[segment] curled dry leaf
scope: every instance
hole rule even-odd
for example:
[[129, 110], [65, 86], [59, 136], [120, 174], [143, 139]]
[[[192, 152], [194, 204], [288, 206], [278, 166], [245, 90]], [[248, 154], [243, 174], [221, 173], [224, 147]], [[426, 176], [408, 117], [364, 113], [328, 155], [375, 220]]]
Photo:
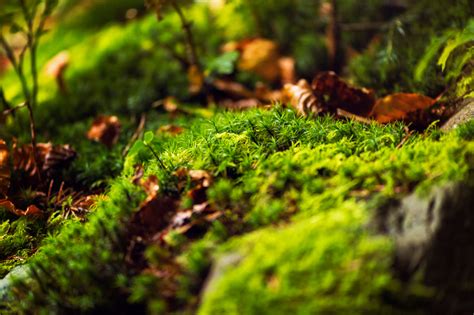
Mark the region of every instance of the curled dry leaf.
[[76, 152], [68, 145], [56, 145], [54, 146], [50, 143], [38, 143], [36, 147], [38, 156], [38, 161], [41, 165], [36, 166], [31, 144], [26, 144], [18, 148], [15, 142], [13, 148], [13, 166], [15, 171], [20, 171], [24, 172], [33, 178], [38, 174], [38, 170], [40, 169], [49, 177], [53, 177], [63, 169], [69, 167], [70, 163], [76, 158]]
[[335, 113], [338, 107], [348, 112], [361, 116], [367, 116], [371, 111], [375, 103], [375, 97], [373, 91], [363, 88], [356, 88], [351, 86], [340, 78], [333, 72], [323, 72], [315, 77], [312, 83], [312, 87], [314, 94], [323, 107], [329, 111]]
[[63, 169], [67, 168], [76, 157], [76, 152], [70, 145], [66, 144], [67, 145], [55, 145], [46, 153], [42, 167], [42, 171], [49, 177], [53, 177]]
[[10, 182], [11, 174], [9, 162], [9, 149], [4, 140], [0, 139], [0, 194], [4, 196], [6, 196], [8, 192], [10, 186]]
[[1, 201], [0, 199], [0, 207], [1, 207], [18, 216], [32, 216], [37, 217], [35, 216], [40, 216], [43, 214], [42, 212], [37, 206], [33, 205], [28, 206], [26, 210], [21, 210], [16, 208], [15, 206], [10, 200], [6, 199], [2, 199]]
[[286, 84], [283, 89], [283, 101], [288, 103], [296, 109], [300, 115], [316, 115], [324, 111], [317, 99], [314, 95], [311, 88], [306, 80], [302, 79], [296, 85], [290, 84]]
[[[14, 171], [19, 171], [23, 172], [27, 174], [33, 178], [37, 176], [42, 165], [36, 165], [32, 145], [30, 144], [26, 144], [22, 146], [18, 147], [15, 142], [13, 145], [13, 163]], [[38, 143], [36, 146], [38, 157], [38, 163], [44, 163], [47, 154], [51, 151], [53, 147], [51, 143]]]
[[370, 115], [372, 117], [381, 123], [386, 123], [397, 120], [407, 118], [410, 114], [420, 110], [424, 110], [429, 108], [435, 104], [437, 100], [426, 96], [414, 93], [396, 93], [377, 100], [377, 101]]
[[120, 134], [121, 126], [120, 122], [117, 116], [110, 116], [100, 115], [93, 121], [92, 125], [87, 134], [87, 138], [94, 141], [100, 142], [110, 148], [117, 143]]
[[210, 206], [208, 202], [203, 203], [194, 205], [192, 209], [183, 211], [177, 212], [172, 219], [168, 229], [191, 238], [201, 232], [205, 231], [209, 224], [219, 218], [223, 213], [214, 209]]

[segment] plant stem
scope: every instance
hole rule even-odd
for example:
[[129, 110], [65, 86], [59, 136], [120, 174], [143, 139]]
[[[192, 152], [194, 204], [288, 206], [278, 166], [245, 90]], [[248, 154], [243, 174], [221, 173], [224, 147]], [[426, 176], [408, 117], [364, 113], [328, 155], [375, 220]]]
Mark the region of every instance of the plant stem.
[[192, 22], [188, 21], [184, 15], [181, 9], [175, 0], [171, 0], [171, 4], [173, 8], [177, 13], [181, 21], [182, 27], [185, 33], [186, 39], [186, 43], [189, 61], [190, 65], [200, 68], [196, 47], [193, 35], [191, 30]]
[[164, 164], [162, 160], [161, 160], [159, 156], [152, 147], [152, 146], [148, 144], [145, 142], [144, 141], [145, 146], [151, 151], [154, 156], [158, 161], [161, 167], [165, 170], [167, 170], [167, 168]]

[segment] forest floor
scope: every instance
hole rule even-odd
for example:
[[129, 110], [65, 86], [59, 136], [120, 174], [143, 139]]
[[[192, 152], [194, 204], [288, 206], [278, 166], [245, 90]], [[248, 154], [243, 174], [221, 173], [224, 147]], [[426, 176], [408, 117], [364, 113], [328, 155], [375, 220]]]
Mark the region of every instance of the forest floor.
[[[347, 67], [350, 74], [343, 80], [331, 72], [319, 72], [310, 87], [308, 83], [269, 83], [259, 91], [257, 82], [268, 73], [268, 65], [257, 71], [260, 77], [238, 68], [246, 46], [222, 54], [217, 47], [234, 37], [213, 30], [211, 9], [205, 4], [196, 4], [186, 9], [205, 63], [202, 78], [183, 66], [175, 56], [184, 52], [180, 17], [171, 14], [158, 24], [155, 16], [130, 7], [133, 1], [122, 0], [112, 6], [107, 2], [63, 11], [40, 46], [38, 62], [41, 66], [39, 104], [35, 114], [39, 148], [44, 151], [41, 169], [33, 167], [28, 116], [23, 111], [5, 117], [1, 127], [0, 162], [1, 182], [8, 176], [8, 188], [0, 187], [5, 198], [0, 205], [0, 310], [6, 313], [115, 313], [283, 314], [294, 313], [417, 314], [435, 310], [460, 315], [474, 305], [462, 298], [472, 293], [472, 257], [461, 254], [472, 250], [473, 214], [466, 210], [474, 203], [470, 194], [474, 186], [474, 123], [472, 119], [473, 65], [456, 46], [451, 48], [464, 63], [444, 62], [449, 71], [459, 72], [440, 81], [435, 58], [420, 55], [414, 76], [426, 76], [425, 82], [393, 76], [396, 84], [369, 83], [372, 69], [365, 69], [374, 52], [369, 48]], [[11, 69], [3, 71], [1, 89], [11, 102], [21, 103], [21, 87]], [[458, 45], [472, 55], [474, 21], [470, 20], [468, 27], [449, 34], [451, 43], [470, 35], [470, 40]], [[302, 46], [291, 57], [297, 58], [296, 75], [308, 64], [319, 70], [319, 64], [306, 62], [318, 47], [303, 55]], [[448, 128], [439, 128], [461, 107], [464, 111]], [[380, 73], [402, 75], [404, 71], [381, 66]]]

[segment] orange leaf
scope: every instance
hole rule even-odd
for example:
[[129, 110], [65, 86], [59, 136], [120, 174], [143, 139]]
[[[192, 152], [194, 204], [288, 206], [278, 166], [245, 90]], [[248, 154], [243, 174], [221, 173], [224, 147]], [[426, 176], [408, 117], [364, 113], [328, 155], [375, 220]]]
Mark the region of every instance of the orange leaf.
[[188, 68], [188, 72], [187, 74], [189, 82], [189, 92], [192, 94], [197, 94], [202, 90], [204, 83], [204, 75], [196, 65], [193, 65]]
[[389, 95], [381, 99], [377, 100], [375, 105], [370, 115], [376, 119], [379, 123], [386, 123], [397, 120], [406, 118], [407, 115], [418, 110], [423, 110], [435, 105], [436, 100], [423, 95], [412, 93], [394, 93], [396, 94]]
[[115, 116], [110, 116], [100, 115], [93, 121], [92, 125], [87, 134], [87, 138], [94, 141], [100, 142], [110, 148], [117, 143], [120, 134], [121, 126], [119, 119]]
[[159, 128], [159, 132], [162, 133], [166, 133], [171, 135], [174, 136], [178, 135], [184, 131], [184, 128], [174, 125], [164, 125]]
[[28, 206], [28, 208], [24, 211], [20, 209], [17, 209], [13, 203], [9, 200], [7, 199], [4, 199], [0, 200], [0, 207], [2, 207], [6, 209], [12, 213], [18, 216], [38, 216], [42, 215], [42, 212], [37, 206], [33, 205]]
[[9, 149], [4, 140], [0, 139], [0, 194], [6, 196], [7, 193], [10, 186], [10, 180], [11, 174], [9, 164]]
[[260, 38], [255, 38], [253, 39], [246, 39], [237, 44], [237, 49], [241, 51], [241, 55], [239, 60], [238, 67], [241, 70], [252, 72], [257, 74], [267, 81], [272, 82], [277, 80], [280, 75], [280, 67], [278, 63], [280, 57], [277, 45], [271, 40]]

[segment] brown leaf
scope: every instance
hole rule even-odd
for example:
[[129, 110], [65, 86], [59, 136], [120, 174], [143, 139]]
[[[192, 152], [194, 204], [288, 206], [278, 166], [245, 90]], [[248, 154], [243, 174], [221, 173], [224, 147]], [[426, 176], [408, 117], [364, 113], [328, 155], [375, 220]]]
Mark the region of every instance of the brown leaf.
[[121, 126], [119, 119], [115, 116], [110, 116], [100, 115], [93, 121], [92, 125], [87, 134], [87, 138], [94, 141], [100, 142], [110, 148], [117, 143], [120, 134]]
[[322, 107], [333, 113], [337, 112], [337, 108], [340, 108], [348, 112], [361, 116], [367, 116], [371, 111], [375, 102], [375, 98], [373, 92], [364, 88], [356, 88], [351, 86], [338, 77], [334, 72], [323, 72], [316, 76], [312, 83], [312, 88], [315, 96], [322, 105]]
[[9, 149], [4, 140], [0, 139], [0, 194], [4, 196], [6, 196], [8, 192], [10, 186], [10, 182], [11, 174], [9, 162]]
[[201, 170], [190, 170], [188, 174], [193, 182], [198, 184], [206, 188], [210, 186], [212, 182], [212, 177], [207, 171]]
[[6, 209], [12, 213], [18, 216], [30, 216], [34, 217], [41, 216], [43, 213], [37, 206], [33, 205], [28, 206], [26, 210], [17, 209], [13, 203], [9, 200], [7, 199], [3, 199], [1, 200], [0, 201], [0, 207], [2, 207]]
[[59, 89], [63, 94], [67, 92], [67, 87], [64, 78], [64, 73], [67, 68], [69, 64], [70, 59], [67, 51], [62, 51], [49, 60], [45, 68], [45, 71], [47, 75], [55, 79]]
[[239, 83], [232, 81], [220, 79], [215, 79], [212, 83], [213, 87], [217, 89], [219, 91], [227, 94], [231, 96], [232, 97], [240, 99], [243, 98], [253, 98], [255, 97], [255, 93], [246, 88], [245, 86]]
[[52, 177], [59, 173], [64, 169], [68, 167], [72, 161], [76, 158], [76, 152], [71, 146], [66, 144], [67, 145], [55, 145], [46, 153], [42, 167], [42, 171], [49, 177]]
[[38, 157], [38, 161], [42, 165], [36, 165], [32, 146], [31, 144], [26, 144], [22, 146], [18, 147], [16, 142], [14, 142], [13, 147], [13, 163], [14, 171], [20, 171], [28, 174], [31, 178], [35, 178], [38, 174], [46, 158], [46, 155], [51, 151], [53, 147], [51, 143], [37, 143], [36, 148]]
[[188, 68], [188, 72], [187, 74], [189, 82], [189, 92], [192, 94], [197, 94], [202, 90], [204, 83], [204, 75], [196, 65], [192, 65]]
[[140, 184], [141, 186], [147, 194], [147, 198], [146, 201], [150, 201], [156, 197], [159, 191], [159, 182], [158, 178], [154, 175], [150, 175], [146, 180], [140, 180]]
[[262, 77], [265, 81], [274, 82], [280, 77], [280, 68], [278, 63], [280, 56], [278, 52], [278, 47], [276, 43], [270, 40], [261, 38], [256, 38], [252, 39], [248, 39], [241, 42], [236, 46], [241, 53], [238, 64], [238, 68], [241, 70], [252, 72]]
[[295, 66], [295, 62], [294, 58], [290, 57], [283, 57], [278, 60], [278, 62], [280, 73], [281, 81], [283, 85], [286, 84], [292, 84], [296, 81]]
[[377, 100], [370, 116], [374, 118], [381, 123], [387, 123], [393, 121], [407, 118], [410, 114], [420, 110], [428, 109], [435, 104], [436, 100], [423, 95], [412, 93], [394, 93], [396, 94], [389, 95], [381, 99]]
[[208, 202], [206, 202], [199, 204], [195, 204], [191, 210], [187, 210], [178, 212], [174, 215], [169, 226], [167, 230], [173, 230], [173, 231], [191, 238], [198, 235], [203, 233], [208, 228], [210, 223], [218, 219], [223, 213], [214, 209], [210, 206]]
[[135, 165], [135, 169], [134, 174], [132, 178], [132, 183], [136, 185], [140, 185], [140, 182], [144, 174], [144, 170], [143, 165]]
[[159, 194], [159, 180], [155, 175], [151, 175], [146, 179], [141, 178], [137, 180], [139, 184], [147, 194], [147, 198], [141, 203], [139, 210], [135, 213], [133, 221], [136, 228], [141, 231], [135, 233], [150, 235], [154, 234], [158, 231], [162, 230], [168, 223], [172, 213], [174, 213], [177, 208], [177, 200], [167, 196], [163, 196]]
[[63, 169], [69, 166], [76, 156], [76, 152], [68, 145], [56, 145], [54, 146], [50, 143], [38, 143], [36, 147], [38, 156], [38, 161], [40, 165], [36, 165], [31, 144], [26, 144], [18, 148], [15, 142], [13, 148], [13, 166], [15, 171], [21, 171], [26, 173], [32, 178], [36, 177], [40, 169], [49, 177], [53, 177]]
[[306, 80], [302, 79], [296, 85], [290, 84], [286, 84], [283, 89], [283, 101], [288, 103], [296, 109], [300, 115], [315, 115], [319, 114], [325, 110], [322, 108], [320, 103], [316, 97], [315, 97], [311, 88]]
[[165, 125], [160, 127], [159, 130], [160, 133], [166, 133], [171, 135], [174, 136], [181, 134], [184, 130], [185, 129], [179, 126], [168, 124], [170, 125]]
[[225, 99], [219, 102], [219, 105], [227, 109], [232, 110], [243, 110], [251, 108], [255, 108], [261, 105], [261, 103], [258, 99], [254, 98], [248, 98], [244, 99], [238, 100], [237, 101], [229, 99]]
[[211, 185], [212, 181], [212, 177], [207, 171], [201, 170], [190, 170], [188, 174], [191, 180], [193, 188], [189, 190], [187, 194], [189, 198], [193, 201], [193, 204], [198, 204], [203, 203], [207, 201], [207, 188]]

